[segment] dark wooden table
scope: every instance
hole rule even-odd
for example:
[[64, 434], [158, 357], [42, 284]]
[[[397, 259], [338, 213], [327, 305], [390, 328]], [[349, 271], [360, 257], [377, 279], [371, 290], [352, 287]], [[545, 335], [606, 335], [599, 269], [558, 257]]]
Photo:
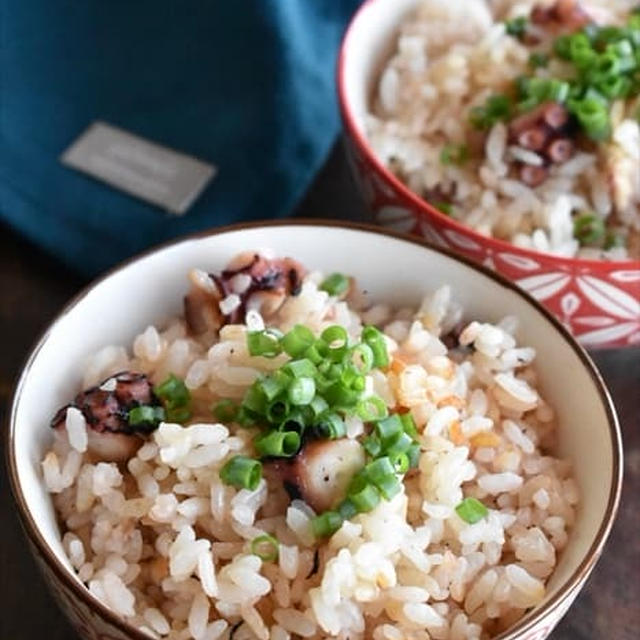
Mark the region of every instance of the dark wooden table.
[[[625, 482], [621, 507], [616, 524], [603, 556], [583, 592], [553, 635], [553, 640], [634, 640], [640, 638], [640, 349], [596, 352], [592, 355], [608, 383], [618, 408], [625, 440]], [[0, 227], [0, 333], [3, 337], [0, 364], [0, 411], [5, 419], [14, 379], [31, 344], [64, 303], [84, 284], [84, 280], [9, 231]], [[0, 473], [0, 518], [2, 537], [0, 544], [0, 640], [60, 640], [74, 638], [73, 632], [51, 598], [30, 556], [17, 520], [5, 472]], [[366, 218], [347, 171], [339, 144], [297, 211], [296, 215], [361, 219]]]

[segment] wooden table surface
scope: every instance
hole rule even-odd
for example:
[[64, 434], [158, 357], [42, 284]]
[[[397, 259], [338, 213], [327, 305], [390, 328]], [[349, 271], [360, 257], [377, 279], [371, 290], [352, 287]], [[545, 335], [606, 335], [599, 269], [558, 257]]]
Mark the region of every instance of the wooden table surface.
[[[640, 638], [640, 349], [596, 352], [592, 354], [604, 376], [618, 408], [625, 442], [625, 482], [619, 515], [604, 553], [586, 587], [552, 636], [553, 640], [634, 640]], [[33, 341], [66, 301], [84, 284], [84, 280], [6, 229], [2, 229], [0, 237], [0, 333], [3, 337], [0, 365], [0, 412], [4, 425], [14, 379]], [[0, 476], [0, 521], [2, 528], [2, 540], [0, 544], [0, 640], [54, 640], [73, 639], [75, 635], [51, 598], [31, 558], [18, 522], [4, 469]], [[361, 219], [365, 217], [347, 172], [341, 148], [338, 144], [324, 169], [297, 210], [296, 215]]]

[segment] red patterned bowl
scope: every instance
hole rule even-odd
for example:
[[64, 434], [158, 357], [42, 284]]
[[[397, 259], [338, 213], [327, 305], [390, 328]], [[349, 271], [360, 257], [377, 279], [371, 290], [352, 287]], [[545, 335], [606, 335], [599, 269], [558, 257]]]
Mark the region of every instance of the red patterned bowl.
[[340, 106], [351, 164], [362, 195], [377, 221], [384, 226], [422, 236], [437, 245], [447, 247], [493, 269], [514, 281], [546, 306], [589, 348], [640, 345], [640, 261], [633, 260], [614, 262], [563, 258], [517, 247], [507, 242], [483, 236], [465, 225], [441, 213], [413, 192], [388, 170], [375, 155], [364, 134], [364, 118], [381, 66], [390, 55], [398, 25], [417, 4], [417, 0], [367, 0], [353, 18], [344, 38], [339, 57], [337, 79]]

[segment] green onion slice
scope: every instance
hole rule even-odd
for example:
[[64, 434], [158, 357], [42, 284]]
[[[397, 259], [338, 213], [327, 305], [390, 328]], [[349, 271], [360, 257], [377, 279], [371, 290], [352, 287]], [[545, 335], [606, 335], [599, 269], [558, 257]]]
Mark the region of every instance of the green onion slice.
[[525, 33], [527, 28], [528, 21], [525, 16], [518, 16], [518, 17], [505, 21], [505, 30], [507, 34], [518, 38], [522, 37]]
[[373, 365], [374, 367], [381, 368], [387, 367], [389, 363], [389, 358], [387, 350], [386, 343], [384, 336], [376, 327], [367, 324], [362, 331], [362, 341], [372, 349], [374, 358]]
[[359, 474], [354, 477], [351, 483], [349, 490], [348, 497], [356, 508], [358, 513], [365, 513], [370, 511], [376, 507], [380, 501], [380, 494], [376, 487], [370, 483], [367, 477], [363, 474]]
[[335, 511], [327, 511], [319, 515], [314, 517], [311, 521], [312, 530], [316, 538], [323, 538], [331, 536], [334, 533], [341, 527], [343, 520], [341, 514]]
[[251, 331], [247, 333], [247, 348], [251, 356], [262, 356], [268, 358], [272, 358], [278, 356], [282, 351], [281, 341], [282, 335], [278, 330], [271, 328], [258, 331]]
[[360, 375], [365, 375], [373, 368], [374, 362], [374, 353], [371, 347], [365, 343], [361, 343], [352, 348], [351, 353], [351, 362], [353, 366]]
[[295, 431], [278, 431], [274, 430], [258, 437], [254, 439], [254, 446], [258, 454], [263, 457], [290, 457], [296, 454], [300, 448], [301, 442], [300, 434]]
[[409, 470], [410, 466], [410, 461], [408, 455], [404, 452], [397, 451], [390, 453], [389, 458], [390, 462], [396, 474], [397, 473], [404, 474]]
[[365, 422], [369, 422], [386, 418], [388, 415], [388, 410], [384, 401], [378, 396], [373, 395], [363, 399], [357, 404], [356, 411], [357, 415]]
[[183, 380], [171, 373], [169, 377], [160, 384], [155, 386], [153, 390], [156, 396], [162, 400], [166, 408], [170, 409], [187, 406], [191, 399], [190, 393]]
[[[418, 443], [414, 443], [405, 452], [409, 460], [410, 468], [418, 468], [419, 462], [421, 451], [420, 445]], [[391, 455], [394, 456], [393, 452]]]
[[347, 292], [349, 288], [349, 278], [340, 273], [333, 273], [322, 282], [320, 286], [320, 290], [326, 291], [329, 295], [338, 297], [341, 296]]
[[262, 464], [257, 460], [241, 455], [236, 455], [227, 462], [220, 471], [220, 477], [223, 483], [237, 488], [244, 489], [255, 490], [258, 486], [262, 476]]
[[155, 429], [165, 418], [165, 410], [160, 406], [142, 405], [129, 410], [127, 416], [127, 421], [130, 426], [146, 429]]
[[314, 429], [319, 436], [330, 439], [338, 439], [344, 437], [346, 434], [346, 426], [343, 419], [336, 412], [327, 411], [319, 416]]
[[475, 498], [469, 497], [463, 500], [455, 507], [455, 511], [462, 520], [469, 524], [474, 524], [483, 518], [488, 515], [488, 509], [484, 504]]
[[382, 444], [383, 448], [387, 447], [399, 437], [404, 431], [402, 420], [398, 414], [393, 414], [388, 417], [375, 423], [375, 431]]
[[279, 544], [277, 539], [267, 533], [256, 537], [251, 541], [250, 548], [252, 554], [257, 556], [265, 562], [273, 562], [278, 559], [279, 549]]
[[418, 436], [417, 428], [415, 422], [411, 413], [407, 412], [400, 415], [400, 419], [402, 423], [403, 427], [405, 433], [415, 440]]
[[581, 215], [574, 220], [574, 235], [581, 245], [591, 245], [602, 241], [605, 235], [605, 224], [603, 219], [598, 215], [594, 213], [586, 213]]
[[294, 358], [300, 357], [315, 341], [314, 335], [310, 329], [303, 325], [297, 324], [288, 333], [284, 335], [280, 342], [283, 350], [289, 355]]
[[287, 391], [287, 395], [290, 403], [296, 406], [308, 405], [313, 399], [316, 392], [316, 388], [314, 379], [310, 377], [301, 377], [293, 380], [290, 385]]

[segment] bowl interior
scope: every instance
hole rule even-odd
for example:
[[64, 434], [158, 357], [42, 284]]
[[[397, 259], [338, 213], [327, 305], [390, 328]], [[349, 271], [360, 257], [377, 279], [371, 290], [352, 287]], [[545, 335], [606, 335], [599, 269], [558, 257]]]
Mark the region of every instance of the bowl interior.
[[393, 51], [398, 27], [416, 6], [416, 0], [396, 0], [384, 2], [370, 0], [363, 5], [351, 24], [343, 45], [343, 79], [342, 86], [345, 101], [349, 106], [353, 118], [353, 122], [361, 135], [365, 137], [365, 118], [381, 69]]
[[376, 298], [395, 304], [418, 303], [424, 294], [445, 283], [452, 286], [455, 298], [465, 306], [466, 317], [495, 321], [510, 313], [520, 319], [519, 340], [538, 349], [537, 365], [543, 393], [557, 410], [559, 421], [559, 453], [572, 459], [583, 499], [568, 547], [561, 558], [549, 590], [550, 597], [593, 554], [594, 542], [603, 543], [601, 525], [611, 519], [619, 484], [619, 438], [606, 394], [580, 351], [542, 311], [514, 288], [449, 256], [409, 240], [396, 238], [373, 231], [317, 225], [282, 225], [239, 229], [182, 241], [130, 263], [98, 283], [55, 322], [32, 355], [18, 386], [11, 419], [12, 435], [9, 454], [16, 467], [19, 486], [30, 519], [37, 524], [40, 535], [60, 563], [73, 573], [64, 555], [52, 506], [41, 479], [40, 460], [52, 437], [48, 424], [55, 410], [70, 400], [80, 387], [84, 361], [96, 350], [108, 344], [130, 344], [133, 337], [147, 326], [180, 312], [182, 297], [187, 287], [186, 272], [194, 265], [210, 271], [218, 270], [238, 251], [266, 247], [298, 259], [312, 269], [352, 273]]

